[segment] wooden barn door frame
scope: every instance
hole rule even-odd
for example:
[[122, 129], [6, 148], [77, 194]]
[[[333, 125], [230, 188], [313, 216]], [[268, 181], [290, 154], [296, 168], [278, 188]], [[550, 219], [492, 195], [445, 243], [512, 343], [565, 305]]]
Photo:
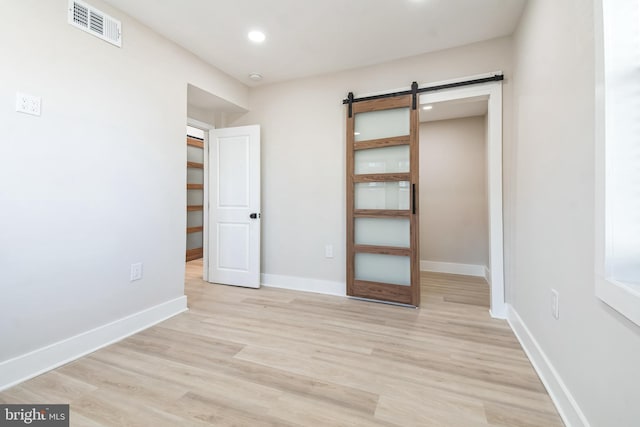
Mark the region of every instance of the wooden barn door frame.
[[[420, 303], [420, 287], [418, 199], [419, 189], [419, 159], [418, 130], [419, 120], [415, 94], [357, 102], [349, 105], [347, 115], [346, 135], [347, 183], [346, 193], [347, 197], [347, 296], [393, 303], [404, 304], [417, 307]], [[355, 218], [395, 218], [410, 219], [410, 247], [406, 248], [355, 244]], [[408, 256], [410, 260], [410, 286], [360, 280], [356, 279], [355, 260], [356, 253], [364, 253], [397, 256]], [[397, 108], [409, 108], [409, 135], [355, 142], [355, 116], [359, 113], [388, 110]], [[398, 182], [409, 181], [410, 205], [408, 210], [355, 209], [355, 184], [365, 182]], [[356, 175], [354, 169], [355, 151], [393, 146], [409, 145], [410, 165], [408, 173], [388, 173]]]

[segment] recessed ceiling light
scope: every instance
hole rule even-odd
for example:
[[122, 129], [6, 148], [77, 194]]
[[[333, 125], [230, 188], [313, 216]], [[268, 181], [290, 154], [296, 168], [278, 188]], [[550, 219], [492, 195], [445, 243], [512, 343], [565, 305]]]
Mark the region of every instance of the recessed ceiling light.
[[427, 105], [423, 107], [423, 110], [429, 110], [433, 109], [433, 106], [431, 105]]
[[254, 81], [259, 81], [263, 79], [263, 76], [259, 73], [250, 73], [249, 76], [250, 79]]
[[266, 37], [264, 33], [260, 31], [255, 30], [249, 32], [248, 35], [249, 40], [256, 43], [261, 43], [265, 41]]

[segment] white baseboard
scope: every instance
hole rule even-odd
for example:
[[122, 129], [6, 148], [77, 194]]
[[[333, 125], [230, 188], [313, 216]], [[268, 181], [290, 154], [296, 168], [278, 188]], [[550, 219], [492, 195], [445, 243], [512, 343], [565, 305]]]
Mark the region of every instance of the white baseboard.
[[161, 322], [169, 318], [187, 310], [187, 296], [183, 296], [157, 305], [115, 321], [69, 338], [0, 363], [0, 391], [6, 389], [93, 352]]
[[426, 271], [443, 273], [464, 275], [482, 277], [486, 277], [486, 271], [488, 271], [487, 267], [483, 265], [467, 264], [435, 261], [425, 260], [421, 260], [420, 265], [421, 271]]
[[495, 308], [490, 308], [489, 311], [491, 317], [497, 319], [507, 320], [507, 313], [506, 304], [501, 304], [500, 307]]
[[567, 427], [589, 427], [590, 425], [584, 414], [548, 358], [514, 308], [509, 304], [507, 304], [507, 318], [508, 322], [545, 387], [557, 409], [562, 419]]
[[491, 285], [491, 273], [490, 269], [486, 266], [483, 266], [484, 272], [484, 277], [488, 284]]
[[268, 274], [262, 274], [261, 277], [262, 286], [309, 292], [340, 296], [346, 296], [346, 284], [341, 282], [299, 277]]

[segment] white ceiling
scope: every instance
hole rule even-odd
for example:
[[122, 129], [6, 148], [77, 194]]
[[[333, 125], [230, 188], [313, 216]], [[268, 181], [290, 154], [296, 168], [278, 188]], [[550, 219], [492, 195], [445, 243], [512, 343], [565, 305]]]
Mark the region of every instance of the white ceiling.
[[[105, 0], [111, 4], [225, 72], [248, 85], [257, 85], [247, 77], [249, 73], [257, 72], [264, 76], [263, 84], [364, 66], [508, 35], [516, 28], [525, 0], [239, 0]], [[257, 28], [266, 34], [267, 40], [258, 46], [247, 39], [247, 32]], [[127, 43], [126, 28], [123, 28], [123, 43]]]

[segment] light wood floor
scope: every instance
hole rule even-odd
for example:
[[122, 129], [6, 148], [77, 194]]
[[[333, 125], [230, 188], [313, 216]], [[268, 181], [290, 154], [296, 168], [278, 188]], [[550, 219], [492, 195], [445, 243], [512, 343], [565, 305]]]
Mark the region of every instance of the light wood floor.
[[454, 426], [562, 426], [557, 411], [506, 323], [488, 317], [488, 286], [476, 278], [422, 273], [423, 302], [419, 310], [328, 296], [267, 288], [255, 290], [205, 284], [201, 279], [201, 261], [188, 263], [186, 289], [191, 310], [111, 346], [1, 393], [0, 403], [70, 403], [72, 425], [147, 426]]

